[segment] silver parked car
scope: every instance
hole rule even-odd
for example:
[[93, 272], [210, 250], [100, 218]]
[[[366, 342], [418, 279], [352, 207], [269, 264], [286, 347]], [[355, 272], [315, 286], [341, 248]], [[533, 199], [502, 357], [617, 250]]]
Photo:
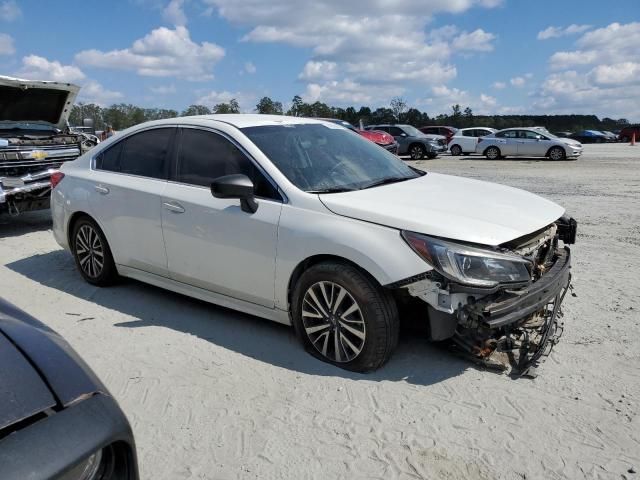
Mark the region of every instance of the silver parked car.
[[549, 132], [535, 127], [529, 128], [513, 128], [505, 129], [479, 139], [476, 148], [476, 152], [483, 155], [492, 160], [509, 156], [532, 157], [547, 157], [552, 160], [563, 160], [569, 158], [577, 159], [582, 153], [583, 148], [581, 143], [573, 139], [557, 137]]

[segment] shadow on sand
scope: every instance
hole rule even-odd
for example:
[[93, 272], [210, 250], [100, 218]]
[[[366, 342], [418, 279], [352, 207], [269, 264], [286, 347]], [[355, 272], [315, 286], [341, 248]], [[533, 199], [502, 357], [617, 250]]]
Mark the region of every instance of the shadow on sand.
[[398, 348], [388, 364], [376, 372], [364, 375], [346, 371], [324, 363], [314, 358], [301, 348], [291, 328], [262, 319], [217, 306], [135, 281], [123, 279], [115, 286], [108, 288], [97, 288], [86, 283], [76, 270], [72, 257], [68, 252], [58, 250], [44, 254], [36, 255], [7, 264], [8, 268], [41, 284], [67, 293], [136, 319], [114, 324], [119, 328], [143, 328], [151, 326], [159, 326], [190, 334], [257, 360], [294, 371], [315, 375], [344, 377], [352, 380], [389, 381], [403, 380], [416, 385], [430, 385], [460, 374], [468, 368], [475, 368], [472, 364], [455, 356], [443, 346], [429, 343], [413, 329], [403, 329]]

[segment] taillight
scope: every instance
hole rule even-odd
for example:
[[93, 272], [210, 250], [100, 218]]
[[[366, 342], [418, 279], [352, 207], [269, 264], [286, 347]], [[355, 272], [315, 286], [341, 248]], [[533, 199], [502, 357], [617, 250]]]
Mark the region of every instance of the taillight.
[[56, 172], [52, 173], [50, 178], [51, 184], [52, 189], [56, 187], [61, 181], [64, 177], [64, 173], [60, 172]]

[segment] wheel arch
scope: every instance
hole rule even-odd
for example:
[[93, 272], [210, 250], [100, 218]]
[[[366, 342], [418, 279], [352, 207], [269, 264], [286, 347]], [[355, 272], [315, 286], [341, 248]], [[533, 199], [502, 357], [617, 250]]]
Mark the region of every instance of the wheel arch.
[[558, 148], [562, 150], [563, 150], [565, 160], [567, 157], [567, 149], [559, 145], [552, 145], [547, 151], [545, 155], [545, 157], [550, 157], [550, 153], [554, 148]]
[[498, 146], [494, 145], [490, 145], [486, 147], [483, 152], [483, 155], [486, 156], [487, 152], [490, 148], [494, 148], [498, 150], [499, 155], [498, 155], [499, 157], [502, 156], [502, 152], [500, 148]]
[[357, 263], [345, 257], [333, 254], [317, 254], [308, 257], [298, 263], [291, 273], [287, 286], [287, 305], [289, 312], [291, 307], [291, 301], [294, 289], [297, 282], [305, 271], [317, 264], [328, 262], [344, 263], [356, 269], [362, 273], [378, 286], [381, 286], [380, 282], [376, 279], [374, 275]]

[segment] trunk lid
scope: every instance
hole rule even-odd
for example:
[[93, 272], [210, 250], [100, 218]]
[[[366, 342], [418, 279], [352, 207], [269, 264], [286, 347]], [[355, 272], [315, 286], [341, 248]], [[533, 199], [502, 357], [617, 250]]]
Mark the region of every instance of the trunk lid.
[[320, 199], [327, 208], [336, 214], [403, 230], [408, 230], [433, 236], [486, 245], [496, 246], [540, 229], [553, 222], [564, 214], [564, 209], [558, 205], [537, 195], [519, 189], [492, 183], [442, 174], [429, 173], [419, 178], [359, 191], [320, 195]]

